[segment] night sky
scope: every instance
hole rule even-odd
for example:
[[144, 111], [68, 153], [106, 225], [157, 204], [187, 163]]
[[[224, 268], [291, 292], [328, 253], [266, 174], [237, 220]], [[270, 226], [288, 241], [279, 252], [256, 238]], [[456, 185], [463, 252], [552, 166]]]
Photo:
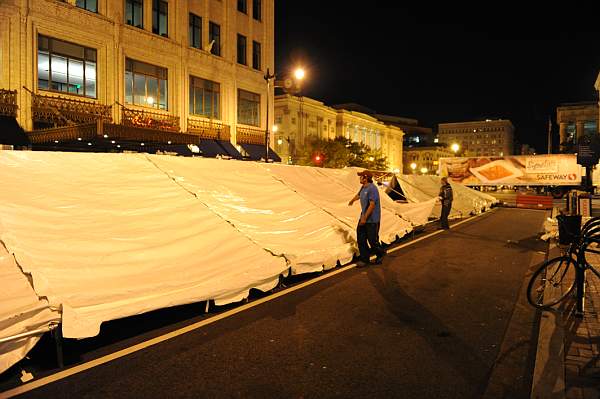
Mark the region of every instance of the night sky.
[[[421, 125], [436, 129], [438, 123], [495, 118], [509, 119], [515, 124], [517, 141], [534, 146], [538, 152], [546, 152], [548, 119], [556, 120], [556, 106], [561, 103], [598, 100], [594, 84], [600, 70], [600, 14], [597, 6], [555, 8], [548, 3], [539, 3], [541, 10], [527, 10], [501, 2], [481, 2], [471, 6], [440, 6], [430, 2], [411, 3], [375, 1], [365, 2], [276, 0], [275, 23], [275, 56], [278, 78], [300, 63], [308, 70], [302, 94], [321, 101], [328, 105], [355, 102], [381, 113], [418, 119]], [[558, 127], [553, 125], [554, 147], [558, 145]], [[525, 6], [530, 3], [525, 0], [518, 4]], [[364, 7], [353, 6], [362, 3]]]

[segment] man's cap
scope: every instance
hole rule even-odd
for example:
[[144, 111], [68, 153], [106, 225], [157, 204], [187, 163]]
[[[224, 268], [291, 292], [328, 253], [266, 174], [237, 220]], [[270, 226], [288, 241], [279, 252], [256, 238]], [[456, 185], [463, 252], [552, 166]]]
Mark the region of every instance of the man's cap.
[[370, 171], [366, 170], [361, 171], [363, 172], [358, 172], [357, 175], [360, 176], [368, 177], [372, 178], [373, 176], [373, 175]]

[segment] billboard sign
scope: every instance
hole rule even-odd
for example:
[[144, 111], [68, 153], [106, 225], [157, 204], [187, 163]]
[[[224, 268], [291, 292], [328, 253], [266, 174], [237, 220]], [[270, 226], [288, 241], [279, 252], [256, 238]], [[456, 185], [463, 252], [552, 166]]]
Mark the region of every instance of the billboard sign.
[[516, 156], [494, 157], [443, 158], [439, 160], [439, 170], [440, 176], [448, 176], [450, 181], [467, 185], [579, 185], [581, 181], [581, 169], [574, 154], [551, 154], [547, 155]]

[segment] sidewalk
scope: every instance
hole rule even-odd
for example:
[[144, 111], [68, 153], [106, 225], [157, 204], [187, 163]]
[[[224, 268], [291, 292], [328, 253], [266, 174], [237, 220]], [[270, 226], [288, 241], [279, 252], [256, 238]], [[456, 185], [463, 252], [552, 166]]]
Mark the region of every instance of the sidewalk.
[[[575, 316], [576, 304], [575, 294], [555, 309], [542, 312], [533, 384], [531, 397], [537, 399], [600, 399], [600, 279], [591, 272], [587, 270], [586, 275], [585, 311], [583, 317]], [[593, 266], [597, 266], [600, 272], [600, 255], [590, 254], [588, 258]]]
[[[575, 301], [567, 308], [569, 312], [565, 314], [564, 353], [566, 399], [600, 399], [600, 393], [600, 279], [590, 271], [586, 271], [586, 281], [585, 310], [583, 318], [575, 316]], [[600, 269], [600, 255], [590, 254], [589, 258], [592, 265]]]

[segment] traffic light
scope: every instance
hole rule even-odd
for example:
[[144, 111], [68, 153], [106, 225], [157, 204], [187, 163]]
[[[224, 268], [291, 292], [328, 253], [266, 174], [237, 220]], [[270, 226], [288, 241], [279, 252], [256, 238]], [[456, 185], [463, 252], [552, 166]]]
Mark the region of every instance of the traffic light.
[[315, 153], [313, 156], [313, 163], [318, 166], [320, 166], [323, 162], [324, 157], [323, 154], [319, 153]]

